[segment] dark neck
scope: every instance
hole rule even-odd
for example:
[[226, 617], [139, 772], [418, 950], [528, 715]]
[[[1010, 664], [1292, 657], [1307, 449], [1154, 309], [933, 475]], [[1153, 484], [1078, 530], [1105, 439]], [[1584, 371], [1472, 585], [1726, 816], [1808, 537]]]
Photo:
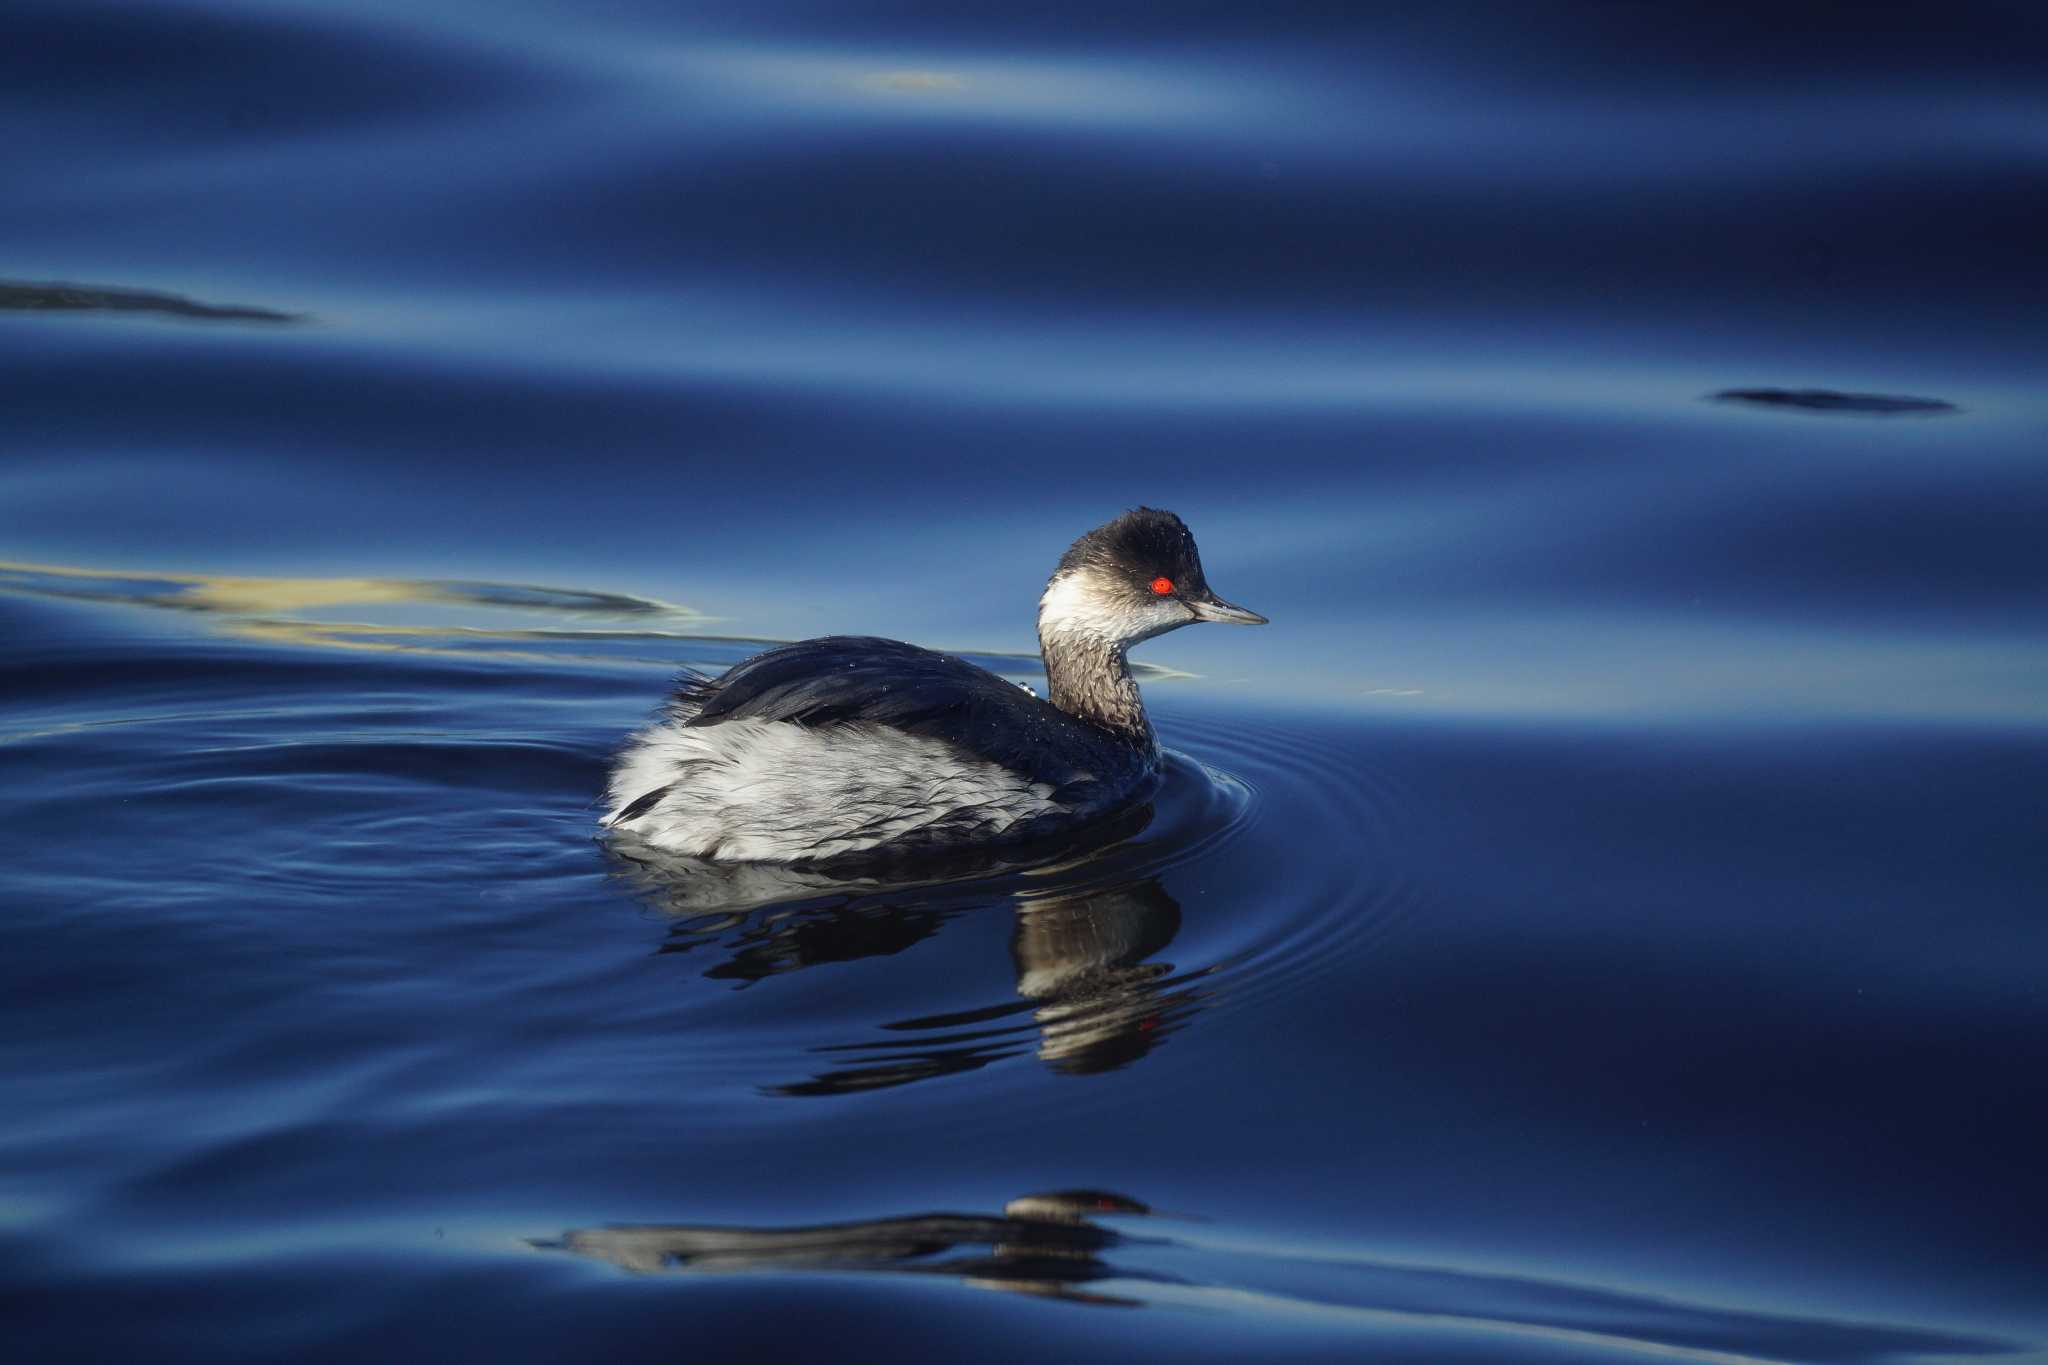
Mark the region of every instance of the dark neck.
[[1051, 703], [1069, 714], [1149, 746], [1153, 743], [1152, 731], [1123, 645], [1065, 632], [1041, 635], [1041, 647], [1049, 682]]

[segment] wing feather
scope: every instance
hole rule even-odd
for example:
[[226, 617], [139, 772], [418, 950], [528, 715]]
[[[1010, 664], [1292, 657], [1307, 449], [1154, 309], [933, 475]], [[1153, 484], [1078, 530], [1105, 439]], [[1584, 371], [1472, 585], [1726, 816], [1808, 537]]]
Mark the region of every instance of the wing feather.
[[1061, 789], [1078, 782], [1103, 781], [1120, 786], [1144, 759], [1107, 731], [1065, 713], [1013, 683], [965, 660], [897, 641], [868, 637], [826, 637], [777, 647], [736, 665], [716, 681], [686, 677], [673, 706], [685, 726], [702, 727], [740, 719], [781, 721], [814, 729], [845, 724], [879, 726], [946, 741], [964, 752]]

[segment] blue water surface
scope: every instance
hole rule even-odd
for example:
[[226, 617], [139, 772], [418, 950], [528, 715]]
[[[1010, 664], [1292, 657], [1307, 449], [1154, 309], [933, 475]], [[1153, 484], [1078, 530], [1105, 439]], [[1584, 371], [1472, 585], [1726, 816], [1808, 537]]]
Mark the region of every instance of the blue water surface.
[[[14, 0], [0, 19], [0, 612], [0, 1303], [19, 1360], [1325, 1359], [1814, 1361], [2017, 1359], [2048, 1349], [2048, 986], [2048, 388], [2048, 16], [2026, 6], [1192, 5], [697, 5], [666, 0]], [[886, 881], [685, 869], [596, 835], [606, 760], [685, 664], [715, 671], [780, 638], [875, 632], [949, 649], [1035, 682], [1034, 597], [1072, 537], [1138, 502], [1186, 516], [1218, 591], [1274, 618], [1263, 631], [1185, 630], [1138, 651], [1170, 773], [1157, 801], [1059, 860]]]

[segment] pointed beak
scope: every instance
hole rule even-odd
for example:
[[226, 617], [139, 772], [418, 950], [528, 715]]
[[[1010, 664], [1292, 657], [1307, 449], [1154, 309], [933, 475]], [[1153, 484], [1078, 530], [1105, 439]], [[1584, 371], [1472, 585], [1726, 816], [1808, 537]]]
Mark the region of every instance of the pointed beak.
[[1220, 599], [1211, 592], [1199, 599], [1188, 599], [1187, 604], [1198, 620], [1207, 622], [1254, 625], [1268, 623], [1268, 618]]

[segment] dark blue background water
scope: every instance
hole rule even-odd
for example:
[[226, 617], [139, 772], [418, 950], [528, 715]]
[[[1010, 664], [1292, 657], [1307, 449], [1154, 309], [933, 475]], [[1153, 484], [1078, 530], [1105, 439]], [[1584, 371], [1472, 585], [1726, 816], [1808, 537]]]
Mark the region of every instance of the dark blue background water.
[[[748, 1349], [822, 1357], [1939, 1360], [2042, 1350], [2048, 834], [2047, 16], [2033, 6], [1050, 6], [1014, 12], [920, 5], [13, 1], [0, 26], [0, 825], [0, 1269], [11, 1354], [23, 1359], [707, 1358]], [[870, 631], [963, 651], [1029, 678], [1033, 595], [1069, 538], [1139, 500], [1188, 517], [1219, 590], [1274, 617], [1266, 631], [1187, 630], [1140, 652], [1174, 777], [1128, 842], [1055, 868], [933, 887], [739, 887], [754, 908], [706, 917], [705, 888], [607, 853], [592, 836], [606, 757], [683, 663], [720, 667], [770, 639]], [[1112, 1191], [1175, 1215], [1002, 1221], [1006, 1200], [1067, 1187]], [[1941, 400], [1931, 412], [1706, 400], [1757, 386]]]

